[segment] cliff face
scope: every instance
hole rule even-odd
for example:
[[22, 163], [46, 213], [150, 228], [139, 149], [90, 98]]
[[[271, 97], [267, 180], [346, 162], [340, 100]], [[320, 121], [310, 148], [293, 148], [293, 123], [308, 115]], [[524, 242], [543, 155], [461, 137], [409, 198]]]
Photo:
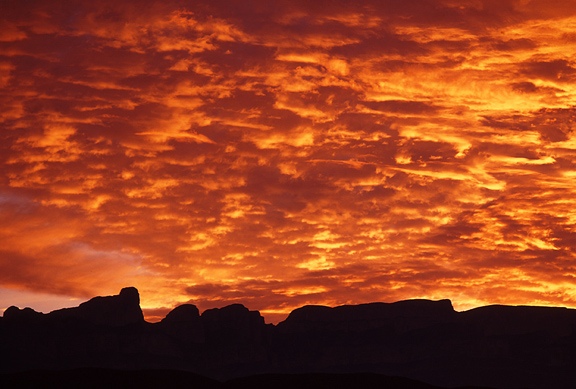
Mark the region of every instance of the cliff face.
[[221, 379], [261, 373], [346, 372], [369, 372], [408, 377], [443, 386], [482, 385], [497, 387], [556, 388], [576, 388], [576, 310], [560, 308], [489, 306], [463, 312], [454, 311], [450, 301], [409, 300], [390, 304], [378, 303], [336, 307], [307, 306], [294, 310], [286, 320], [275, 326], [266, 324], [260, 313], [237, 304], [200, 313], [194, 305], [186, 304], [176, 308], [159, 323], [144, 322], [136, 288], [124, 288], [118, 296], [96, 297], [76, 307], [43, 314], [30, 309], [8, 308], [0, 321], [0, 373], [38, 369], [63, 369], [79, 367], [100, 367], [122, 369], [139, 369], [160, 368], [186, 370]]

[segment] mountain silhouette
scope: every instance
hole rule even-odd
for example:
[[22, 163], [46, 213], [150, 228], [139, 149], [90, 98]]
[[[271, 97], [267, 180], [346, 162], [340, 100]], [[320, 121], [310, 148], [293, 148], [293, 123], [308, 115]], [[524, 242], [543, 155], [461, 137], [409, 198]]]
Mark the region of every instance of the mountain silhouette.
[[199, 312], [196, 306], [187, 303], [174, 309], [159, 323], [149, 323], [144, 320], [136, 288], [123, 288], [119, 295], [93, 298], [77, 307], [58, 310], [45, 314], [26, 308], [9, 307], [0, 319], [0, 383], [35, 378], [62, 383], [65, 374], [72, 382], [78, 369], [99, 369], [101, 377], [132, 374], [136, 371], [156, 372], [161, 375], [171, 371], [182, 380], [204, 379], [203, 384], [230, 387], [290, 387], [322, 387], [319, 382], [347, 382], [352, 379], [365, 382], [362, 387], [405, 387], [389, 383], [392, 377], [406, 377], [406, 388], [481, 386], [497, 388], [575, 388], [576, 381], [576, 310], [563, 308], [515, 306], [489, 306], [456, 313], [450, 301], [410, 300], [393, 303], [376, 303], [335, 307], [307, 306], [296, 309], [278, 325], [266, 324], [260, 313], [238, 304]]
[[[20, 388], [24, 387], [39, 388], [75, 389], [79, 388], [88, 389], [96, 388], [115, 389], [135, 388], [144, 389], [160, 388], [181, 389], [293, 389], [347, 389], [351, 388], [374, 389], [444, 389], [440, 387], [401, 377], [391, 377], [370, 373], [336, 374], [317, 373], [303, 374], [268, 374], [237, 378], [223, 382], [188, 372], [175, 370], [119, 370], [95, 368], [80, 368], [71, 370], [29, 371], [21, 373], [12, 373], [0, 375], [0, 383], [3, 388]], [[458, 389], [489, 389], [491, 388], [466, 386]]]

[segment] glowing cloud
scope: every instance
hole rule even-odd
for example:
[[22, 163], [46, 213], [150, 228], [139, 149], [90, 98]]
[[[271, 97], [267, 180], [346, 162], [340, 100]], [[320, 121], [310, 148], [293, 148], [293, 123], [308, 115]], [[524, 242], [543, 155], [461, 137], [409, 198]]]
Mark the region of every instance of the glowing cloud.
[[129, 284], [139, 288], [144, 307], [155, 313], [190, 300], [202, 309], [238, 302], [266, 313], [274, 321], [300, 304], [339, 304], [419, 298], [450, 298], [459, 309], [487, 303], [575, 305], [576, 191], [576, 113], [575, 64], [576, 6], [535, 1], [363, 1], [348, 5], [327, 1], [236, 2], [220, 1], [181, 2], [89, 1], [20, 2], [9, 0], [0, 5], [0, 296], [51, 295], [75, 298], [112, 293]]

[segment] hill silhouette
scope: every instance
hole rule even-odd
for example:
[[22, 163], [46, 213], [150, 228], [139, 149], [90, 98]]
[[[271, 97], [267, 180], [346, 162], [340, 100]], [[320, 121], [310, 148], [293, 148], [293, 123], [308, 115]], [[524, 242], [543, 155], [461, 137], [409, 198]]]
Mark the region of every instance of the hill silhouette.
[[[392, 376], [408, 377], [405, 388], [482, 386], [497, 388], [576, 388], [576, 309], [537, 307], [489, 306], [456, 313], [450, 301], [410, 300], [393, 303], [376, 303], [335, 307], [307, 306], [296, 309], [279, 325], [266, 324], [260, 313], [237, 304], [200, 313], [195, 305], [187, 304], [175, 308], [160, 323], [146, 323], [140, 310], [138, 290], [124, 287], [119, 295], [93, 298], [77, 307], [59, 310], [44, 314], [25, 308], [9, 307], [0, 319], [0, 380], [7, 382], [36, 378], [46, 381], [73, 380], [78, 369], [101, 369], [100, 378], [110, 376], [118, 382], [138, 371], [148, 371], [138, 375], [171, 373], [176, 381], [206, 380], [199, 384], [233, 387], [321, 387], [320, 383], [332, 382], [332, 387], [353, 380], [365, 382], [362, 387], [404, 387], [390, 382]], [[149, 377], [147, 381], [151, 386], [155, 380]]]
[[[268, 374], [237, 378], [223, 382], [188, 372], [175, 370], [120, 370], [93, 368], [82, 368], [73, 370], [31, 371], [0, 375], [0, 384], [5, 388], [39, 387], [43, 388], [72, 389], [82, 388], [87, 389], [97, 388], [120, 389], [135, 387], [141, 389], [165, 388], [176, 389], [182, 388], [207, 389], [326, 389], [347, 389], [351, 388], [374, 389], [444, 389], [440, 387], [401, 377], [391, 377], [370, 373], [340, 374], [313, 373], [303, 374]], [[459, 389], [490, 389], [490, 388], [466, 386]]]

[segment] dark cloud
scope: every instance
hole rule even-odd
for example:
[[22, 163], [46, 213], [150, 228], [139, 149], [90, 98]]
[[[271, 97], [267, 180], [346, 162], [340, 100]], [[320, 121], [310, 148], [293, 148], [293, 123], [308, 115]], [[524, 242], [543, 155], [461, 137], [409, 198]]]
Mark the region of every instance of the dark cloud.
[[538, 46], [534, 41], [528, 38], [520, 38], [518, 39], [513, 39], [498, 41], [493, 41], [487, 40], [491, 45], [493, 49], [501, 51], [509, 52], [519, 50], [535, 50]]
[[390, 100], [384, 101], [365, 101], [361, 103], [371, 109], [379, 111], [404, 114], [431, 114], [438, 110], [439, 108], [428, 102], [414, 101]]
[[525, 81], [526, 82], [520, 82], [514, 83], [510, 86], [515, 90], [526, 93], [535, 93], [539, 91], [539, 89], [534, 83]]
[[525, 64], [524, 74], [530, 77], [543, 80], [547, 80], [561, 82], [571, 82], [574, 78], [576, 70], [569, 61], [562, 59], [554, 59], [556, 60], [542, 61], [532, 61]]

